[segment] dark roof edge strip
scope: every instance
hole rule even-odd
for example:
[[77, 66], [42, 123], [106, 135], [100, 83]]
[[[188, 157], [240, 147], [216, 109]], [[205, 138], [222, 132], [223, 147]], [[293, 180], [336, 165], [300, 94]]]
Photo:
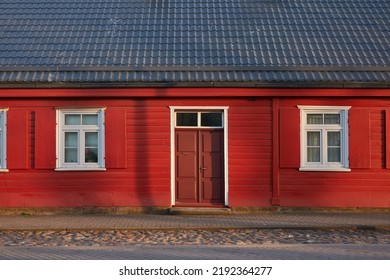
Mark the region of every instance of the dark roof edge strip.
[[241, 71], [245, 72], [256, 71], [260, 72], [275, 71], [291, 71], [304, 72], [308, 71], [315, 72], [390, 72], [390, 66], [213, 66], [207, 65], [209, 66], [85, 66], [81, 67], [75, 66], [0, 66], [0, 72], [70, 72], [224, 72], [224, 71], [228, 72]]
[[361, 89], [390, 89], [390, 82], [267, 82], [263, 83], [255, 82], [133, 82], [127, 83], [105, 82], [88, 82], [84, 83], [76, 82], [74, 83], [70, 82], [66, 83], [62, 82], [31, 83], [25, 82], [27, 83], [0, 83], [0, 89], [25, 88], [25, 89], [40, 88], [173, 88], [177, 87], [188, 88], [190, 87], [195, 88], [270, 88], [327, 88], [331, 89], [338, 88]]

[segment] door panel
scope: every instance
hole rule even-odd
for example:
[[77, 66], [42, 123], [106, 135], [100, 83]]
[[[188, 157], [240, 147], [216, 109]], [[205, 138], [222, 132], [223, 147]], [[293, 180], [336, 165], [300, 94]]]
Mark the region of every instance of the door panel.
[[196, 178], [197, 176], [196, 172], [198, 164], [197, 163], [197, 157], [195, 153], [185, 152], [179, 152], [177, 156], [178, 161], [177, 172], [178, 177], [183, 178]]
[[183, 202], [196, 202], [198, 199], [198, 193], [197, 189], [198, 179], [198, 137], [196, 131], [177, 131], [176, 134], [176, 199]]
[[192, 206], [201, 205], [224, 205], [224, 152], [223, 144], [224, 142], [222, 129], [210, 130], [176, 130], [176, 204]]
[[187, 178], [189, 179], [183, 178], [185, 179], [181, 179], [177, 180], [177, 186], [176, 197], [178, 201], [192, 203], [197, 201], [197, 182], [195, 179]]
[[219, 179], [223, 177], [223, 157], [224, 156], [219, 153], [211, 153], [207, 154], [203, 154], [203, 162], [202, 166], [207, 169], [203, 169], [203, 177], [206, 178], [214, 178]]
[[201, 174], [200, 179], [202, 187], [202, 201], [210, 203], [223, 203], [224, 188], [223, 185], [223, 166], [224, 168], [223, 159], [224, 159], [223, 152], [223, 130], [205, 130], [200, 132], [202, 141], [201, 160]]
[[176, 134], [180, 133], [180, 137], [176, 137], [176, 141], [177, 149], [178, 152], [197, 152], [198, 148], [198, 144], [196, 131], [192, 131], [188, 130], [189, 131], [180, 131]]
[[223, 135], [220, 130], [211, 131], [203, 130], [205, 131], [201, 131], [203, 152], [222, 152], [223, 148]]
[[224, 195], [223, 188], [221, 188], [223, 181], [216, 179], [212, 180], [203, 180], [202, 186], [203, 202], [206, 203], [206, 202], [212, 204], [223, 204]]

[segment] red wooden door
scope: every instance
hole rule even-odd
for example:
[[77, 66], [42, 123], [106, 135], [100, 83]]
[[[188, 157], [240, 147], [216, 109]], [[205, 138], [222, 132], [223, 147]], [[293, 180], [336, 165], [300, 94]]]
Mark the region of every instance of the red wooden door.
[[224, 166], [223, 129], [207, 130], [197, 129], [199, 130], [184, 130], [176, 130], [176, 206], [224, 206]]

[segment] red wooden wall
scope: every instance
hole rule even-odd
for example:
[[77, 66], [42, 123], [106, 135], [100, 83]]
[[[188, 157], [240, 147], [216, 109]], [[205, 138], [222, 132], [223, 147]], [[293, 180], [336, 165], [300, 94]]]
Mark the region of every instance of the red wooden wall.
[[[0, 99], [0, 107], [8, 107], [8, 162], [9, 172], [0, 173], [0, 207], [57, 207], [104, 206], [117, 207], [158, 206], [167, 207], [171, 206], [170, 145], [170, 106], [229, 106], [229, 205], [234, 206], [269, 206], [271, 188], [272, 130], [271, 102], [269, 98], [258, 100], [243, 98], [174, 98], [170, 97], [160, 98], [65, 98], [56, 99], [38, 98], [8, 99]], [[81, 108], [83, 107], [106, 107], [106, 171], [55, 171], [55, 108]]]
[[244, 207], [266, 207], [270, 205], [271, 192], [272, 188], [272, 113], [271, 100], [253, 100], [251, 101], [238, 99], [231, 101], [229, 111], [229, 144], [229, 206]]
[[[319, 207], [390, 207], [390, 174], [387, 163], [390, 148], [389, 143], [390, 139], [387, 135], [390, 131], [386, 120], [389, 116], [387, 109], [390, 105], [390, 100], [386, 99], [342, 98], [318, 98], [314, 99], [281, 99], [280, 113], [295, 111], [295, 116], [299, 115], [299, 111], [295, 106], [300, 105], [337, 106], [352, 106], [349, 112], [349, 148], [350, 172], [306, 172], [298, 171], [299, 165], [299, 124], [297, 129], [283, 134], [284, 140], [281, 139], [281, 151], [288, 150], [281, 157], [280, 180], [280, 200], [282, 206]], [[292, 125], [291, 119], [287, 122], [281, 124], [281, 128]], [[293, 142], [294, 149], [287, 148], [292, 146], [288, 143]], [[294, 128], [298, 125], [295, 117]], [[283, 156], [289, 160], [282, 160]]]
[[[365, 98], [354, 97], [361, 90], [324, 90], [216, 89], [121, 89], [89, 90], [73, 89], [25, 90], [0, 90], [0, 108], [8, 108], [8, 121], [7, 150], [9, 172], [0, 172], [0, 207], [59, 207], [104, 206], [117, 207], [158, 206], [171, 207], [171, 187], [170, 106], [228, 106], [229, 207], [268, 207], [272, 205], [304, 207], [390, 207], [390, 100], [388, 91], [375, 91], [375, 97]], [[350, 114], [350, 152], [351, 172], [299, 172], [299, 111], [296, 105], [351, 106]], [[80, 107], [106, 107], [106, 171], [55, 171], [55, 108], [76, 108]]]

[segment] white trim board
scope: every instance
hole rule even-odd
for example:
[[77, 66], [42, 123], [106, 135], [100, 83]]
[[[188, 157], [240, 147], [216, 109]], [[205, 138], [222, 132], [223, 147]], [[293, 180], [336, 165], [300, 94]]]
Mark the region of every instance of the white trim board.
[[200, 110], [223, 111], [223, 115], [224, 145], [224, 186], [225, 206], [228, 206], [229, 202], [228, 197], [229, 192], [228, 171], [228, 112], [229, 106], [169, 106], [170, 110], [171, 135], [170, 139], [171, 151], [171, 205], [174, 206], [175, 204], [175, 168], [176, 170], [175, 161], [175, 111], [180, 110], [192, 110], [196, 111]]

